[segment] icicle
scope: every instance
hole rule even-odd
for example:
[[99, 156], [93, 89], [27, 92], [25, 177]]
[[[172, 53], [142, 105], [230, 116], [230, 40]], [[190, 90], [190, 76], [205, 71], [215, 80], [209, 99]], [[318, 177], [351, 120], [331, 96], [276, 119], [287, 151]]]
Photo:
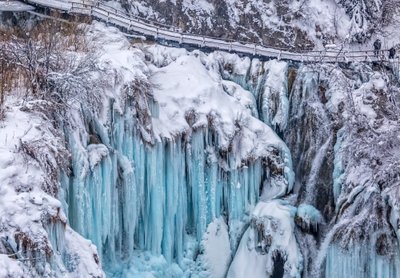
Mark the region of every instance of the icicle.
[[342, 145], [344, 138], [344, 130], [343, 128], [338, 131], [337, 136], [337, 140], [334, 147], [334, 168], [332, 178], [333, 176], [333, 191], [335, 203], [337, 201], [340, 194], [344, 176], [343, 172], [344, 172], [343, 166], [342, 163], [342, 157], [341, 153]]
[[369, 277], [400, 277], [400, 257], [398, 251], [390, 258], [377, 255], [374, 250], [364, 246], [356, 246], [350, 250], [346, 251], [343, 250], [334, 244], [329, 247], [326, 260], [325, 277], [329, 278], [332, 277], [352, 277], [356, 278]]

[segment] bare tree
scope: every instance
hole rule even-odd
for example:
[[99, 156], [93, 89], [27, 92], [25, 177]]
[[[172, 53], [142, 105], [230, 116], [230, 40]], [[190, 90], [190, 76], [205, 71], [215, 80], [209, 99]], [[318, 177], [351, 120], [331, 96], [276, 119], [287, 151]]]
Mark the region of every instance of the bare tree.
[[[2, 42], [2, 48], [0, 59], [0, 74], [4, 75], [7, 70], [3, 65], [9, 65], [9, 70], [20, 73], [23, 78], [26, 91], [24, 100], [36, 99], [44, 101], [52, 112], [59, 114], [63, 112], [73, 101], [85, 102], [89, 108], [96, 108], [100, 98], [99, 92], [107, 85], [103, 77], [106, 70], [99, 67], [99, 63], [96, 55], [93, 51], [89, 51], [86, 42], [83, 27], [73, 23], [64, 23], [52, 20], [45, 20], [31, 28], [24, 26], [11, 30], [7, 40]], [[0, 86], [0, 97], [4, 96], [6, 89], [3, 77]], [[0, 98], [0, 105], [4, 99]]]

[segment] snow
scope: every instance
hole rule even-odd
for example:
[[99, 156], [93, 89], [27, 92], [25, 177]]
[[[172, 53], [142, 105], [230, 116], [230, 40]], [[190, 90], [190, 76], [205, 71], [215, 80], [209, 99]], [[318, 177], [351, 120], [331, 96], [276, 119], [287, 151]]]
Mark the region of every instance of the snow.
[[[90, 249], [84, 248], [84, 239], [66, 226], [66, 217], [63, 211], [61, 202], [44, 191], [44, 187], [48, 179], [39, 162], [32, 157], [22, 152], [21, 147], [22, 142], [28, 146], [40, 146], [40, 142], [45, 141], [48, 148], [41, 149], [42, 152], [48, 152], [48, 158], [56, 153], [62, 145], [60, 140], [52, 128], [52, 124], [42, 119], [39, 115], [29, 111], [29, 107], [36, 104], [27, 102], [23, 107], [10, 96], [5, 103], [6, 107], [5, 119], [1, 122], [0, 131], [0, 189], [0, 239], [8, 239], [6, 245], [3, 240], [0, 244], [0, 249], [8, 248], [7, 253], [14, 253], [18, 261], [10, 258], [6, 259], [3, 254], [0, 260], [0, 276], [5, 278], [7, 271], [13, 273], [13, 277], [26, 277], [28, 268], [31, 275], [67, 275], [69, 260], [66, 254], [70, 254], [78, 260], [82, 259], [80, 263], [80, 272], [71, 271], [71, 275], [90, 275], [85, 270], [90, 268], [90, 274], [96, 276], [102, 276], [101, 266], [95, 263], [93, 257], [96, 253], [95, 248]], [[25, 238], [25, 240], [35, 242], [36, 247], [32, 246], [36, 250], [31, 250], [20, 242], [19, 237]], [[79, 246], [72, 249], [63, 243], [69, 237], [74, 237], [73, 244]], [[20, 267], [22, 262], [29, 265], [32, 259], [41, 261], [32, 268]], [[52, 252], [48, 259], [45, 250]], [[67, 229], [67, 236], [64, 238], [64, 229]]]
[[259, 278], [270, 277], [274, 269], [274, 259], [278, 251], [285, 260], [284, 270], [287, 277], [301, 277], [302, 265], [302, 256], [298, 247], [294, 233], [294, 216], [296, 209], [280, 200], [265, 202], [259, 202], [252, 213], [252, 220], [251, 225], [244, 234], [242, 238], [229, 270], [227, 277], [233, 278], [250, 277]]
[[27, 3], [36, 4], [43, 6], [48, 7], [59, 9], [66, 11], [68, 11], [70, 10], [72, 6], [71, 1], [61, 0], [27, 0]]
[[210, 270], [210, 276], [217, 278], [224, 278], [228, 269], [229, 264], [231, 260], [231, 248], [230, 244], [228, 231], [228, 227], [225, 222], [222, 218], [216, 219], [208, 225], [207, 230], [204, 236], [202, 243], [204, 250], [204, 255], [206, 263]]
[[[351, 28], [351, 23], [350, 19], [343, 9], [342, 9], [336, 5], [335, 1], [316, 0], [310, 0], [305, 2], [304, 6], [301, 10], [307, 20], [303, 20], [298, 23], [317, 43], [321, 43], [322, 31], [325, 36], [329, 37], [329, 35], [333, 37], [337, 36], [337, 41], [328, 41], [328, 45], [336, 42], [340, 45], [349, 33]], [[318, 25], [320, 31], [316, 30]]]
[[132, 264], [128, 267], [121, 270], [110, 271], [108, 274], [111, 277], [119, 278], [130, 277], [157, 278], [166, 277], [177, 278], [184, 277], [184, 274], [178, 265], [173, 263], [171, 264], [167, 262], [163, 256], [159, 256], [155, 255], [150, 252], [135, 252], [132, 260]]
[[14, 259], [13, 259], [6, 255], [2, 254], [0, 254], [0, 277], [3, 278], [9, 277], [18, 278], [23, 278], [26, 272], [24, 272], [25, 267], [21, 263]]
[[[254, 100], [247, 91], [239, 100], [237, 94], [232, 96], [232, 88], [226, 93], [224, 85], [232, 86], [234, 84], [224, 81], [215, 67], [211, 67], [213, 56], [208, 57], [203, 54], [187, 53], [176, 58], [175, 51], [171, 49], [173, 57], [167, 56], [166, 60], [161, 62], [164, 55], [160, 57], [158, 47], [151, 47], [146, 50], [153, 54], [158, 65], [162, 63], [163, 67], [152, 67], [153, 76], [151, 82], [155, 84], [154, 97], [160, 108], [159, 117], [153, 120], [154, 132], [164, 138], [172, 138], [187, 131], [191, 128], [196, 129], [208, 126], [211, 116], [213, 123], [213, 127], [217, 128], [220, 139], [220, 149], [227, 149], [233, 136], [237, 132], [235, 124], [238, 120], [243, 126], [241, 144], [235, 153], [239, 155], [237, 161], [243, 160], [256, 154], [260, 156], [264, 155], [266, 150], [265, 146], [272, 145], [284, 150], [287, 148], [273, 130], [252, 116], [253, 110], [249, 111], [248, 106], [252, 107]], [[191, 111], [195, 111], [195, 120], [190, 127], [185, 116]], [[245, 91], [240, 86], [235, 86], [241, 92]], [[273, 80], [268, 84], [275, 84]]]
[[214, 9], [213, 5], [206, 0], [183, 0], [182, 5], [184, 9], [186, 9], [199, 13], [205, 12], [207, 14], [211, 14], [211, 13]]
[[12, 11], [17, 12], [34, 10], [34, 7], [31, 6], [18, 1], [0, 1], [0, 12], [8, 11]]
[[89, 159], [89, 163], [92, 170], [100, 163], [102, 159], [106, 158], [108, 156], [109, 152], [106, 146], [102, 144], [91, 144], [87, 146], [87, 148]]

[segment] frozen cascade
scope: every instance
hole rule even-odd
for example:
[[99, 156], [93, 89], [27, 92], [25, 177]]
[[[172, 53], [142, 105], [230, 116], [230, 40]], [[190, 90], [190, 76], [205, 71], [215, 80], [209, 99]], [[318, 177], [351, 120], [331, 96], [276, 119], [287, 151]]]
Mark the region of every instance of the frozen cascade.
[[252, 115], [257, 117], [269, 126], [279, 133], [285, 130], [287, 126], [289, 113], [288, 78], [289, 66], [286, 62], [274, 60], [263, 62], [257, 59], [252, 59], [246, 58], [238, 59], [236, 55], [223, 55], [222, 57], [214, 53], [210, 55], [217, 55], [216, 60], [220, 62], [224, 78], [233, 81], [252, 93], [256, 102], [257, 112]]
[[260, 119], [276, 130], [283, 131], [286, 129], [288, 118], [289, 109], [288, 90], [287, 86], [288, 82], [287, 78], [288, 72], [288, 64], [274, 60], [266, 63], [265, 68], [266, 73], [263, 89], [263, 90], [258, 93], [260, 115]]
[[[93, 89], [94, 102], [72, 101], [62, 113], [65, 120], [55, 123], [44, 117], [25, 129], [11, 128], [12, 132], [21, 132], [28, 143], [42, 143], [34, 146], [38, 153], [26, 153], [34, 160], [42, 156], [55, 163], [51, 196], [43, 193], [50, 188], [38, 188], [44, 184], [30, 177], [46, 178], [50, 176], [45, 170], [48, 164], [39, 165], [42, 171], [23, 176], [24, 183], [37, 185], [36, 190], [9, 195], [18, 197], [12, 200], [3, 189], [1, 202], [7, 201], [1, 214], [3, 223], [9, 222], [12, 230], [0, 233], [10, 254], [20, 252], [28, 267], [31, 259], [39, 276], [103, 276], [103, 265], [110, 275], [122, 276], [155, 271], [155, 276], [180, 277], [192, 271], [202, 277], [217, 273], [220, 278], [224, 276], [254, 208], [259, 204], [260, 191], [269, 187], [279, 188], [272, 201], [287, 195], [292, 190], [294, 177], [289, 149], [270, 127], [255, 117], [258, 113], [253, 95], [234, 82], [221, 78], [220, 73], [207, 68], [197, 53], [182, 53], [159, 68], [146, 56], [152, 51], [135, 48], [115, 29], [105, 36], [99, 34], [100, 25], [95, 24], [89, 35], [96, 37], [96, 47], [105, 46], [99, 52], [101, 68], [109, 68], [109, 82], [101, 83], [102, 90]], [[33, 114], [47, 108], [47, 103], [19, 111], [27, 117], [23, 122], [27, 123]], [[22, 165], [32, 166], [22, 156], [20, 164], [9, 172], [12, 179], [19, 173]], [[14, 155], [5, 158], [2, 152], [1, 165], [13, 164]], [[21, 185], [10, 179], [10, 193]], [[223, 258], [223, 265], [212, 264], [211, 258]], [[43, 128], [48, 123], [54, 134]], [[35, 132], [26, 137], [32, 127]], [[144, 262], [136, 270], [137, 262]], [[64, 158], [58, 162], [56, 155]], [[18, 122], [19, 118], [8, 117]], [[7, 210], [18, 207], [22, 210]], [[157, 269], [162, 264], [166, 269]]]
[[[157, 255], [163, 255], [167, 261], [182, 262], [188, 234], [196, 235], [197, 241], [201, 240], [208, 224], [225, 213], [229, 221], [241, 220], [250, 209], [255, 206], [258, 200], [260, 185], [265, 174], [262, 161], [258, 159], [238, 169], [234, 156], [227, 154], [226, 165], [219, 165], [218, 138], [206, 129], [200, 129], [192, 133], [189, 138], [178, 137], [175, 141], [164, 140], [152, 146], [144, 144], [137, 132], [132, 116], [128, 108], [123, 117], [114, 111], [112, 116], [113, 120], [113, 128], [108, 138], [103, 138], [106, 130], [99, 130], [100, 124], [93, 124], [96, 128], [96, 133], [102, 135], [100, 139], [104, 144], [97, 148], [90, 144], [87, 149], [103, 149], [107, 146], [108, 152], [98, 151], [94, 154], [86, 152], [77, 132], [70, 136], [69, 142], [73, 155], [73, 177], [65, 183], [71, 226], [87, 238], [91, 239], [109, 266], [118, 264], [121, 259], [128, 260], [135, 249], [148, 250]], [[90, 156], [101, 158], [96, 160]]]
[[[276, 61], [263, 62], [216, 52], [208, 56], [200, 52], [167, 54], [162, 60], [155, 54], [159, 50], [165, 54], [170, 50], [150, 46], [149, 60], [153, 83], [159, 85], [154, 96], [160, 104], [159, 111], [152, 111], [150, 128], [154, 133], [154, 141], [143, 138], [135, 113], [128, 104], [123, 110], [112, 107], [106, 111], [109, 119], [106, 123], [86, 114], [84, 123], [85, 129], [69, 133], [69, 144], [73, 154], [73, 175], [64, 183], [71, 226], [94, 242], [110, 272], [117, 273], [124, 263], [135, 259], [138, 252], [144, 253], [141, 260], [160, 261], [171, 266], [170, 272], [180, 278], [188, 267], [188, 261], [199, 263], [197, 257], [202, 257], [201, 245], [204, 238], [217, 242], [207, 231], [214, 233], [221, 227], [225, 245], [230, 245], [231, 250], [221, 253], [234, 255], [229, 274], [242, 277], [242, 263], [253, 257], [260, 277], [273, 274], [277, 258], [281, 258], [287, 276], [300, 277], [303, 267], [303, 255], [309, 257], [315, 254], [314, 250], [306, 255], [300, 253], [303, 243], [317, 246], [312, 237], [324, 223], [326, 212], [333, 213], [329, 205], [332, 181], [339, 183], [344, 170], [340, 164], [341, 134], [333, 135], [337, 126], [331, 125], [329, 92], [321, 84], [319, 69], [301, 65], [294, 84], [288, 85], [289, 70], [287, 63]], [[294, 181], [290, 152], [274, 139], [264, 141], [252, 150], [254, 142], [271, 136], [260, 128], [261, 123], [283, 133], [292, 149], [297, 167], [303, 170], [298, 177], [296, 195], [291, 195]], [[304, 193], [304, 182], [308, 182], [310, 192], [315, 188], [313, 195], [324, 196], [322, 200], [308, 199], [312, 196]], [[336, 156], [334, 163], [325, 158], [333, 152]], [[300, 233], [310, 233], [303, 240], [295, 239]], [[237, 135], [250, 144], [232, 140]], [[248, 115], [261, 119], [265, 124], [250, 119]], [[253, 218], [244, 236], [243, 228]], [[288, 89], [291, 85], [290, 106], [289, 112]], [[270, 159], [281, 162], [270, 167]], [[299, 232], [294, 223], [298, 224], [303, 230]], [[321, 185], [324, 177], [326, 182], [325, 189]], [[228, 101], [233, 103], [232, 107], [225, 106]], [[205, 244], [204, 250], [213, 249]], [[330, 259], [328, 254], [326, 274]], [[301, 204], [298, 209], [291, 205]], [[224, 267], [217, 272], [224, 273]]]
[[341, 153], [341, 149], [344, 138], [343, 139], [345, 129], [343, 128], [338, 131], [337, 140], [334, 147], [334, 160], [333, 181], [333, 191], [335, 202], [336, 202], [340, 194], [341, 189], [344, 177], [344, 172], [342, 160], [343, 158]]
[[306, 188], [305, 189], [306, 193], [305, 200], [306, 203], [314, 203], [314, 201], [312, 198], [316, 197], [311, 193], [315, 190], [315, 189], [317, 177], [321, 169], [322, 165], [327, 153], [327, 151], [331, 143], [333, 137], [329, 137], [326, 141], [320, 148], [317, 152], [312, 162], [308, 180], [306, 184]]

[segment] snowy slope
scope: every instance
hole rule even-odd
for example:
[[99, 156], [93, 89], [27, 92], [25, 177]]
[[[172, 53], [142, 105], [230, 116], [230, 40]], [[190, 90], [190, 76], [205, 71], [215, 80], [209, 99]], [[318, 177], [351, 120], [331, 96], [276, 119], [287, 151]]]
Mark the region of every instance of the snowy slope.
[[[50, 179], [49, 174], [44, 168], [43, 161], [49, 167], [58, 167], [58, 155], [68, 155], [64, 148], [58, 132], [33, 108], [35, 103], [20, 106], [18, 101], [9, 99], [6, 103], [8, 107], [0, 127], [0, 182], [1, 186], [0, 201], [0, 250], [6, 255], [2, 255], [0, 277], [7, 277], [11, 276], [16, 277], [38, 276], [47, 277], [79, 277], [83, 275], [87, 277], [101, 277], [103, 273], [98, 258], [96, 247], [68, 227], [66, 217], [62, 209], [62, 204], [57, 198], [56, 187]], [[33, 109], [27, 111], [27, 107]]]

